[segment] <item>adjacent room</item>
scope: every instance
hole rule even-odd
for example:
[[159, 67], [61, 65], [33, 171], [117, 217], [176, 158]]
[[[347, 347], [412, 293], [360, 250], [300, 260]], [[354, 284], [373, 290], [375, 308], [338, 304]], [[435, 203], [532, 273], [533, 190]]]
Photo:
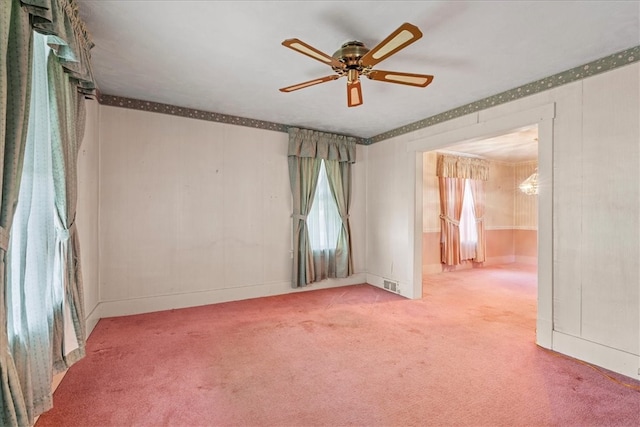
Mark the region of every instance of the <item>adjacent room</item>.
[[2, 426], [444, 426], [638, 426], [640, 420], [640, 1], [422, 1], [255, 1], [3, 0], [0, 6], [0, 105], [3, 177], [0, 204], [0, 393]]

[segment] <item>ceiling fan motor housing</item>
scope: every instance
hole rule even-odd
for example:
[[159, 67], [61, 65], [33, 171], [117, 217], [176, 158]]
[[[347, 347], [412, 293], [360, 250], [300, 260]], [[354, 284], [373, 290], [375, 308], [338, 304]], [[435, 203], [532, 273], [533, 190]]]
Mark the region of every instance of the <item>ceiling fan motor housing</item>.
[[361, 59], [370, 50], [362, 42], [356, 41], [350, 41], [343, 44], [332, 56], [345, 64], [345, 68], [332, 67], [334, 71], [341, 75], [347, 75], [350, 81], [357, 80], [358, 76], [369, 69], [362, 66]]

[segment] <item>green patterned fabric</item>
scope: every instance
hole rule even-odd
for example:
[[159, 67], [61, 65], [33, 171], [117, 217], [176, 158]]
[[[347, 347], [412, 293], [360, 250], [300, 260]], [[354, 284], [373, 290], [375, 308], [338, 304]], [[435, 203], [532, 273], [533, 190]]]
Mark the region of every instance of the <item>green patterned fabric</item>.
[[33, 59], [29, 122], [19, 194], [13, 221], [7, 260], [6, 284], [7, 292], [7, 327], [9, 343], [20, 380], [21, 389], [30, 422], [39, 414], [52, 407], [51, 380], [53, 373], [53, 359], [52, 308], [61, 297], [61, 292], [55, 292], [52, 277], [55, 262], [50, 255], [54, 252], [56, 231], [53, 220], [54, 204], [50, 134], [49, 124], [50, 120], [48, 100], [47, 57], [46, 36], [34, 33], [33, 44]]
[[60, 286], [64, 291], [63, 305], [54, 317], [54, 336], [59, 338], [54, 339], [54, 366], [57, 371], [63, 371], [85, 355], [85, 330], [82, 282], [79, 258], [79, 242], [75, 225], [77, 198], [77, 155], [84, 131], [84, 97], [79, 93], [76, 85], [70, 81], [69, 73], [65, 73], [54, 55], [50, 55], [47, 66], [49, 81], [49, 105], [51, 129], [51, 145], [57, 229], [56, 259], [60, 260], [55, 272], [60, 275]]
[[94, 81], [90, 58], [90, 51], [93, 45], [86, 28], [79, 16], [77, 5], [74, 0], [22, 0], [23, 6], [31, 15], [31, 22], [35, 31], [49, 36], [49, 45], [55, 51], [59, 61], [71, 78], [77, 82], [79, 91], [91, 94], [96, 89]]
[[29, 16], [22, 8], [19, 0], [5, 0], [0, 3], [0, 103], [0, 141], [3, 145], [0, 151], [2, 171], [2, 187], [0, 215], [0, 397], [2, 408], [0, 415], [0, 426], [26, 426], [30, 423], [15, 364], [8, 345], [6, 299], [7, 293], [5, 269], [6, 255], [9, 242], [9, 234], [19, 193], [19, 189], [27, 131], [29, 109], [32, 48], [31, 44], [32, 32], [29, 22]]
[[304, 287], [315, 280], [313, 257], [309, 239], [307, 220], [314, 199], [321, 163], [321, 159], [306, 157], [288, 156], [290, 182], [293, 199], [293, 258], [292, 287]]
[[351, 247], [351, 235], [349, 215], [351, 196], [351, 163], [325, 160], [325, 166], [330, 187], [335, 202], [342, 221], [342, 226], [339, 234], [335, 252], [335, 277], [344, 278], [353, 274], [353, 265]]

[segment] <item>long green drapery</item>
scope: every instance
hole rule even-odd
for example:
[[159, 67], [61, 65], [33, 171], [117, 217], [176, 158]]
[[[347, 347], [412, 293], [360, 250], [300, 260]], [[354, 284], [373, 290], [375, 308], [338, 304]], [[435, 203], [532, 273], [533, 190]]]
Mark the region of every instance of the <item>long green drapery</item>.
[[351, 190], [351, 177], [350, 168], [356, 159], [356, 138], [290, 127], [288, 155], [289, 172], [293, 201], [293, 262], [292, 287], [301, 287], [317, 280], [314, 268], [313, 255], [309, 242], [307, 219], [315, 194], [321, 160], [325, 161], [327, 175], [333, 196], [342, 220], [342, 224], [335, 252], [336, 277], [346, 277], [353, 273], [349, 217], [349, 209]]
[[47, 92], [48, 79], [46, 66], [47, 58], [46, 36], [35, 33], [33, 37], [33, 62], [29, 121], [18, 200], [15, 210], [6, 260], [7, 328], [9, 343], [20, 381], [22, 392], [29, 418], [52, 407], [51, 382], [53, 371], [52, 345], [53, 339], [51, 328], [53, 300], [61, 298], [61, 292], [53, 293], [52, 281], [53, 261], [52, 257], [55, 241], [55, 228], [52, 220], [53, 204], [53, 191], [51, 157], [49, 106]]
[[31, 425], [39, 410], [33, 401], [47, 396], [34, 396], [30, 389], [31, 378], [24, 366], [16, 363], [7, 331], [8, 312], [7, 308], [8, 294], [6, 261], [11, 229], [19, 194], [29, 118], [33, 56], [33, 31], [47, 35], [47, 42], [56, 54], [55, 64], [59, 70], [63, 70], [67, 83], [60, 83], [59, 74], [53, 82], [55, 97], [51, 106], [58, 114], [52, 122], [52, 133], [60, 131], [52, 151], [63, 161], [57, 161], [57, 169], [64, 177], [66, 183], [56, 185], [56, 206], [60, 223], [58, 235], [61, 265], [66, 266], [61, 279], [64, 283], [64, 303], [62, 308], [53, 308], [51, 315], [54, 324], [71, 324], [71, 333], [52, 333], [52, 348], [27, 349], [26, 351], [52, 352], [55, 371], [65, 368], [82, 356], [84, 349], [84, 316], [82, 304], [82, 287], [77, 244], [73, 223], [75, 216], [75, 164], [78, 145], [82, 138], [83, 124], [83, 97], [77, 98], [76, 91], [86, 95], [95, 91], [89, 52], [93, 45], [83, 23], [79, 17], [75, 0], [3, 0], [0, 4], [0, 138], [3, 145], [2, 156], [2, 191], [0, 215], [0, 398], [2, 405], [0, 425], [19, 426]]
[[0, 421], [4, 426], [30, 425], [18, 375], [8, 341], [6, 300], [7, 294], [6, 279], [6, 258], [9, 241], [9, 234], [18, 197], [28, 123], [31, 76], [32, 44], [32, 32], [29, 22], [29, 16], [22, 8], [21, 2], [17, 0], [0, 2], [0, 59], [0, 121], [0, 141], [3, 145], [0, 151], [2, 172], [2, 188], [0, 213], [0, 398], [2, 405]]

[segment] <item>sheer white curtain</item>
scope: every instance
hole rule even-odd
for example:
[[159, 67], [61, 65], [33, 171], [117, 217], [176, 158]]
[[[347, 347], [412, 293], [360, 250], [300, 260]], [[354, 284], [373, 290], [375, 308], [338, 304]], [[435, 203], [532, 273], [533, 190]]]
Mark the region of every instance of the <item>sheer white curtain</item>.
[[460, 260], [472, 260], [476, 258], [476, 252], [478, 240], [478, 236], [474, 202], [469, 179], [465, 179], [462, 208], [459, 226], [460, 232]]
[[335, 253], [340, 230], [342, 225], [342, 220], [339, 213], [333, 196], [330, 189], [326, 169], [325, 162], [323, 159], [320, 169], [314, 200], [309, 214], [307, 220], [310, 244], [313, 255], [316, 280], [326, 279], [328, 277], [335, 277]]

